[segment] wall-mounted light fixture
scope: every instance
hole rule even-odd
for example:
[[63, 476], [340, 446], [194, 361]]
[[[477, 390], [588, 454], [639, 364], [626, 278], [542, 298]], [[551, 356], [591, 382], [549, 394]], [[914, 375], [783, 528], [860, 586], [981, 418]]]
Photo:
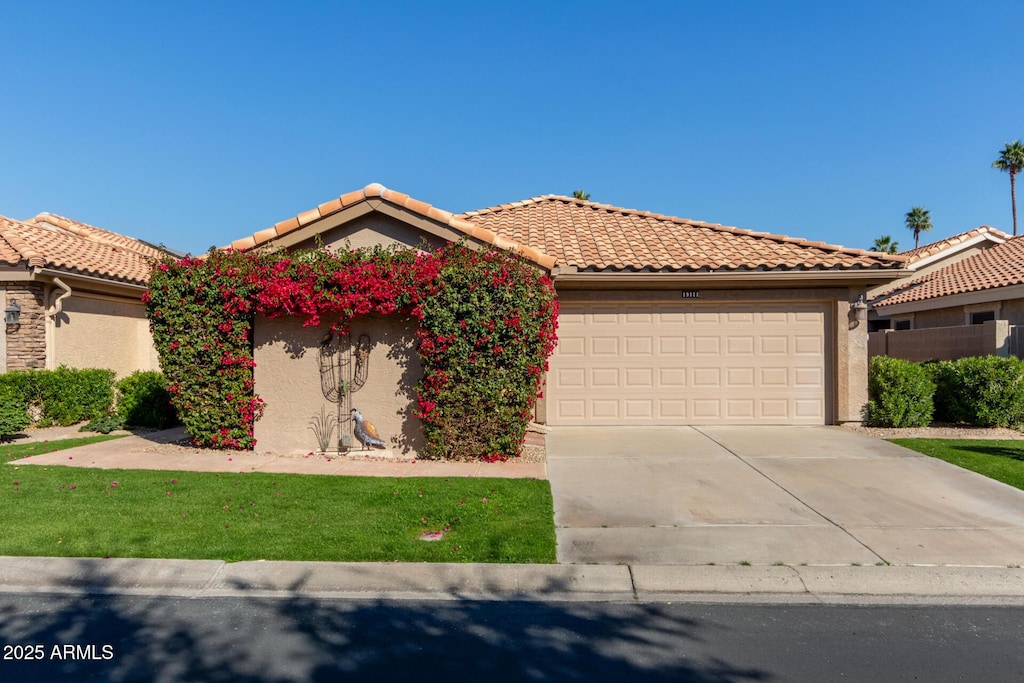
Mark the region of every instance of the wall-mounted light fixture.
[[864, 295], [861, 295], [856, 302], [851, 305], [850, 314], [849, 312], [850, 323], [849, 328], [854, 329], [867, 320], [868, 308]]
[[14, 299], [10, 299], [9, 304], [5, 310], [5, 321], [7, 328], [7, 333], [12, 333], [17, 331], [20, 326], [20, 318], [21, 308]]

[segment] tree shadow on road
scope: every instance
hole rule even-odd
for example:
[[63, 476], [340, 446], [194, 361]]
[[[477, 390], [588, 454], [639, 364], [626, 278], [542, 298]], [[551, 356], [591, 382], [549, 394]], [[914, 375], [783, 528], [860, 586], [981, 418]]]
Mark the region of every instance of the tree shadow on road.
[[[313, 597], [305, 593], [306, 578], [275, 595], [240, 584], [241, 597], [152, 597], [116, 592], [110, 578], [94, 560], [82, 562], [82, 571], [69, 588], [83, 593], [39, 596], [42, 603], [27, 611], [33, 597], [0, 593], [0, 644], [44, 644], [48, 661], [4, 661], [2, 668], [6, 680], [184, 681], [387, 681], [405, 679], [420, 681], [689, 681], [715, 683], [768, 680], [768, 673], [695, 654], [722, 626], [672, 613], [663, 605], [639, 603], [582, 603], [518, 597], [514, 599], [479, 599], [451, 594], [435, 600], [351, 599]], [[50, 660], [52, 646], [74, 645], [113, 646], [114, 656], [106, 661]], [[566, 588], [554, 582], [539, 592], [554, 595]]]

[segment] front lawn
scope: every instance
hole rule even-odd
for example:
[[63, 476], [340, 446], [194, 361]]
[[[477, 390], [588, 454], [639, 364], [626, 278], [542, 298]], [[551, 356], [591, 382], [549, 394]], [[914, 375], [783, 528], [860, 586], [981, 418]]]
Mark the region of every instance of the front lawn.
[[[463, 478], [382, 478], [250, 473], [237, 474], [172, 471], [109, 470], [48, 466], [1, 464], [0, 515], [5, 529], [0, 538], [0, 555], [92, 557], [147, 557], [242, 560], [388, 561], [554, 563], [555, 551], [552, 499], [547, 480]], [[0, 446], [0, 463], [59, 448], [64, 442]], [[423, 532], [441, 532], [441, 540], [422, 541]]]
[[1024, 441], [1012, 440], [936, 439], [891, 439], [893, 443], [942, 460], [1020, 489], [1024, 490]]

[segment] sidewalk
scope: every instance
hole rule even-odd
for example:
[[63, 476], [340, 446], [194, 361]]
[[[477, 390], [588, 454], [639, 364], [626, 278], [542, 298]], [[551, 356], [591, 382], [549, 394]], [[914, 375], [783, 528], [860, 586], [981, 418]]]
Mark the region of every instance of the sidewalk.
[[810, 604], [955, 604], [1024, 606], [1024, 570], [999, 568], [874, 566], [863, 567], [551, 565], [283, 562], [225, 562], [213, 560], [107, 559], [88, 558], [0, 557], [0, 592], [78, 594], [129, 594], [183, 597], [279, 597], [296, 595], [329, 599], [379, 599], [494, 600], [795, 603]]

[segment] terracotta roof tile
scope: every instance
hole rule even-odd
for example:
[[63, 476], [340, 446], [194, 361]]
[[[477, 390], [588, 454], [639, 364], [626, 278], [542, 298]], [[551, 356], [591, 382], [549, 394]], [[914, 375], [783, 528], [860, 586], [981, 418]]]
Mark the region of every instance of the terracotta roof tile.
[[703, 271], [898, 269], [904, 266], [906, 258], [714, 224], [624, 208], [555, 195], [548, 195], [469, 212], [456, 216], [521, 244], [526, 244], [555, 257], [559, 265], [574, 266], [583, 271]]
[[[440, 223], [483, 242], [520, 253], [524, 257], [549, 269], [557, 264], [585, 270], [654, 271], [707, 271], [901, 269], [907, 258], [725, 226], [552, 195], [537, 197], [455, 215], [375, 183], [320, 205], [319, 213], [321, 217], [370, 198], [379, 199]], [[310, 221], [311, 211], [276, 224], [276, 234], [267, 229], [231, 244], [234, 249], [247, 249], [264, 244]]]
[[1024, 237], [1011, 237], [1004, 242], [979, 252], [968, 258], [936, 270], [882, 294], [877, 297], [874, 306], [880, 308], [891, 305], [907, 303], [1008, 286], [1024, 284]]
[[160, 258], [165, 252], [158, 248], [134, 238], [130, 237], [48, 212], [39, 214], [29, 222], [38, 225], [51, 225], [73, 233], [87, 239], [102, 242], [134, 251], [146, 257], [153, 258]]
[[909, 250], [900, 253], [906, 256], [910, 265], [927, 257], [946, 251], [980, 236], [985, 236], [998, 243], [1003, 242], [1011, 238], [1009, 234], [988, 226], [981, 226], [972, 230]]
[[11, 265], [24, 264], [30, 267], [43, 267], [133, 284], [146, 284], [150, 274], [150, 259], [159, 257], [163, 252], [156, 248], [129, 237], [50, 214], [41, 214], [28, 223], [0, 216], [0, 260]]
[[[319, 210], [315, 209], [278, 223], [271, 229], [262, 230], [252, 235], [232, 242], [231, 249], [246, 250], [270, 242], [274, 239], [316, 220], [311, 215], [319, 211], [318, 219], [362, 201], [379, 198], [389, 203], [443, 224], [451, 228], [489, 244], [494, 244], [497, 236], [485, 227], [472, 223], [402, 193], [390, 190], [378, 183], [372, 183], [361, 190], [344, 194], [336, 200], [332, 200], [320, 205]], [[555, 259], [535, 248], [505, 236], [501, 247], [516, 252], [531, 261], [549, 269], [555, 265]]]

